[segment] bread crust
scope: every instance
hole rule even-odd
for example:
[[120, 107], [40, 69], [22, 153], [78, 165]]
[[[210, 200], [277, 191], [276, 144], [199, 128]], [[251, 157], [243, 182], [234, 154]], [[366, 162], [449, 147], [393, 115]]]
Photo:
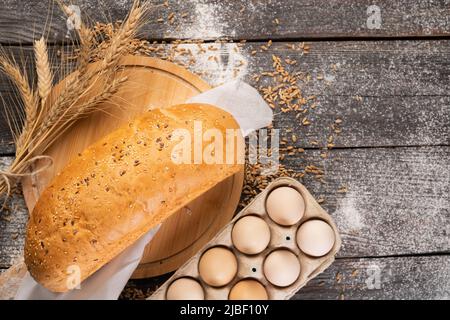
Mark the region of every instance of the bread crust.
[[[171, 138], [174, 129], [186, 129], [194, 136], [194, 121], [201, 121], [203, 130], [211, 128], [218, 129], [225, 136], [226, 129], [239, 129], [238, 125], [231, 115], [214, 106], [202, 104], [186, 104], [150, 111], [124, 125], [95, 143], [69, 162], [44, 191], [38, 201], [28, 222], [24, 252], [26, 265], [34, 279], [48, 289], [55, 292], [67, 292], [76, 271], [81, 281], [87, 278], [153, 227], [224, 179], [241, 170], [243, 164], [210, 164], [202, 163], [176, 164], [171, 159], [172, 148], [179, 142]], [[238, 143], [243, 144], [243, 139], [239, 134]]]

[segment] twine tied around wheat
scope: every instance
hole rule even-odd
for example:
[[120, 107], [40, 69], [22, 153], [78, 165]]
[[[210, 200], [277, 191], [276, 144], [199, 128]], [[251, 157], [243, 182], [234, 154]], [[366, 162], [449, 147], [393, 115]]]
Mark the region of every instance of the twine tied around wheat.
[[13, 181], [16, 182], [15, 180], [25, 177], [31, 177], [36, 175], [46, 170], [52, 166], [54, 162], [52, 157], [45, 155], [39, 155], [33, 157], [25, 162], [23, 164], [24, 171], [32, 167], [34, 163], [40, 160], [48, 160], [48, 162], [40, 168], [34, 169], [28, 172], [20, 173], [15, 173], [9, 170], [10, 169], [4, 170], [0, 170], [0, 178], [4, 181], [7, 188], [7, 192], [5, 198], [3, 202], [2, 208], [5, 208], [8, 199], [11, 193], [12, 185]]

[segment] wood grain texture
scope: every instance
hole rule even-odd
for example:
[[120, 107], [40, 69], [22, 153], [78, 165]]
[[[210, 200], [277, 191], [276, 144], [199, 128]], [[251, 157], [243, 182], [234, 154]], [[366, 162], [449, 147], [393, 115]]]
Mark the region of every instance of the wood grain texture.
[[[449, 16], [450, 1], [444, 0], [430, 2], [426, 0], [414, 1], [408, 0], [394, 1], [382, 0], [375, 3], [380, 9], [381, 23], [379, 27], [371, 28], [367, 21], [370, 16], [368, 9], [374, 2], [369, 0], [358, 1], [322, 0], [241, 0], [231, 1], [209, 0], [168, 1], [168, 6], [164, 6], [162, 0], [150, 0], [155, 5], [141, 34], [147, 39], [213, 39], [222, 38], [255, 40], [260, 39], [327, 38], [386, 37], [445, 36], [450, 34], [449, 23]], [[0, 5], [0, 43], [30, 42], [42, 34], [45, 26], [49, 27], [47, 35], [51, 42], [69, 41], [73, 35], [68, 30], [65, 16], [51, 0], [43, 1], [34, 0], [23, 2], [12, 0], [1, 0]], [[132, 0], [117, 1], [109, 0], [79, 0], [73, 2], [79, 6], [83, 16], [95, 21], [113, 21], [123, 19], [131, 6]], [[168, 19], [173, 13], [174, 19]]]
[[[322, 205], [327, 212], [331, 214], [337, 225], [342, 237], [342, 247], [338, 257], [370, 257], [400, 255], [438, 253], [450, 253], [450, 177], [448, 169], [450, 162], [450, 147], [433, 147], [411, 148], [385, 148], [333, 149], [328, 159], [322, 159], [317, 150], [306, 150], [305, 154], [296, 158], [286, 158], [284, 165], [301, 173], [306, 165], [313, 164], [325, 168], [326, 185], [308, 174], [301, 181], [316, 198], [324, 197], [325, 201]], [[13, 201], [14, 211], [10, 216], [11, 222], [0, 219], [0, 268], [7, 268], [21, 251], [27, 215], [27, 211], [20, 196], [15, 195]], [[3, 157], [0, 169], [12, 159], [8, 157]], [[338, 189], [344, 185], [349, 189], [346, 193], [339, 193]]]
[[[22, 255], [25, 239], [25, 232], [28, 219], [28, 211], [22, 194], [14, 193], [13, 194], [8, 205], [10, 209], [0, 211], [0, 268], [8, 268]], [[0, 170], [4, 170], [12, 163], [13, 157], [0, 157]], [[3, 198], [1, 200], [3, 203]]]
[[[354, 300], [361, 299], [365, 300], [390, 299], [440, 299], [444, 300], [450, 298], [450, 276], [448, 272], [450, 265], [450, 256], [421, 256], [415, 257], [368, 258], [354, 259], [337, 259], [329, 268], [312, 280], [290, 299], [295, 300], [313, 300], [317, 299], [336, 300]], [[122, 294], [121, 299], [142, 299], [148, 296], [167, 280], [167, 276], [156, 278], [130, 281]], [[137, 289], [141, 290], [145, 296], [136, 296]]]
[[[378, 42], [329, 42], [309, 43], [311, 49], [309, 55], [287, 47], [293, 43], [273, 43], [267, 52], [259, 48], [265, 43], [249, 43], [240, 48], [234, 43], [204, 45], [204, 50], [212, 46], [213, 50], [200, 55], [198, 45], [181, 44], [180, 48], [190, 49], [197, 58], [190, 68], [193, 72], [202, 72], [202, 77], [212, 85], [217, 85], [238, 76], [258, 87], [274, 85], [270, 78], [264, 77], [257, 83], [252, 76], [272, 69], [272, 54], [284, 59], [297, 60], [297, 65], [287, 66], [288, 71], [310, 73], [312, 80], [307, 83], [300, 83], [304, 96], [316, 95], [318, 107], [310, 112], [308, 116], [313, 125], [305, 127], [300, 125], [295, 112], [282, 114], [275, 112], [275, 126], [282, 129], [291, 128], [299, 134], [299, 147], [314, 147], [309, 141], [316, 140], [323, 144], [324, 140], [329, 136], [331, 124], [339, 117], [343, 120], [343, 132], [335, 142], [338, 147], [406, 146], [429, 145], [449, 145], [450, 141], [450, 56], [450, 43], [446, 41], [382, 41]], [[3, 142], [0, 146], [0, 155], [11, 151], [9, 130], [2, 115], [0, 119], [0, 132]], [[14, 101], [13, 88], [0, 74], [0, 91], [7, 104]], [[14, 49], [15, 56], [30, 57], [30, 48]], [[54, 54], [60, 47], [53, 47]]]
[[450, 256], [428, 256], [424, 257], [406, 257], [363, 259], [337, 259], [332, 266], [309, 283], [292, 298], [296, 300], [301, 299], [395, 299], [441, 299], [446, 300], [450, 298], [450, 275], [448, 271], [450, 267]]
[[[450, 0], [431, 1], [423, 0], [377, 1], [382, 19], [380, 29], [368, 29], [367, 24], [367, 9], [374, 1], [274, 0], [227, 1], [211, 0], [168, 1], [170, 6], [162, 6], [163, 0], [150, 0], [157, 6], [152, 12], [142, 33], [143, 38], [158, 40], [185, 39], [213, 40], [219, 38], [252, 40], [239, 49], [237, 44], [205, 44], [204, 49], [211, 45], [217, 50], [199, 56], [196, 45], [182, 45], [194, 52], [197, 60], [189, 67], [214, 86], [238, 76], [257, 86], [268, 86], [271, 82], [267, 78], [256, 84], [251, 76], [272, 68], [272, 54], [298, 61], [288, 70], [311, 73], [312, 81], [302, 85], [304, 96], [317, 95], [318, 107], [309, 115], [312, 125], [305, 127], [299, 125], [294, 113], [276, 113], [275, 126], [283, 129], [292, 128], [298, 137], [297, 146], [308, 148], [304, 154], [286, 158], [283, 162], [286, 166], [300, 172], [310, 163], [325, 168], [325, 185], [308, 174], [301, 180], [314, 196], [326, 198], [323, 206], [335, 219], [342, 233], [343, 247], [338, 260], [326, 271], [313, 280], [296, 295], [293, 299], [450, 299], [450, 198], [449, 169], [450, 161], [450, 45], [448, 41], [427, 41], [426, 37], [448, 37], [450, 33]], [[25, 46], [41, 36], [44, 24], [49, 26], [48, 39], [55, 44], [74, 41], [76, 33], [68, 31], [65, 16], [51, 1], [31, 1], [0, 0], [0, 44], [26, 45], [21, 49], [14, 47], [14, 56], [26, 58], [28, 71], [32, 70], [31, 48]], [[21, 253], [28, 213], [22, 197], [14, 193], [11, 212], [0, 212], [0, 271], [5, 270]], [[98, 21], [112, 21], [124, 18], [133, 0], [77, 0], [83, 15]], [[3, 114], [0, 123], [0, 171], [11, 161], [14, 148]], [[339, 149], [332, 149], [325, 160], [320, 157], [320, 151], [310, 142], [316, 140], [321, 147], [331, 132], [329, 126], [338, 118], [342, 119], [343, 132], [333, 140]], [[11, 84], [0, 74], [0, 110], [15, 101]], [[168, 278], [164, 277], [129, 282], [128, 288], [140, 288], [149, 293]], [[323, 41], [308, 43], [312, 50], [306, 55], [287, 47], [289, 40], [327, 39], [340, 41]], [[371, 289], [367, 285], [377, 285], [368, 278], [380, 271], [380, 287]], [[260, 48], [269, 39], [276, 40], [267, 51]], [[416, 37], [417, 41], [380, 41], [392, 39]], [[336, 190], [345, 185], [349, 191], [341, 194]], [[173, 11], [173, 24], [165, 21]], [[55, 54], [61, 47], [54, 45], [51, 54]], [[360, 38], [377, 41], [354, 41]]]
[[[307, 150], [303, 156], [293, 157], [285, 159], [285, 165], [297, 172], [301, 172], [306, 165], [312, 164], [325, 169], [324, 183], [307, 174], [302, 181], [316, 198], [324, 197], [326, 201], [322, 205], [334, 218], [343, 239], [343, 244], [338, 256], [343, 257], [387, 256], [392, 255], [437, 252], [450, 252], [450, 173], [448, 169], [450, 162], [450, 147], [432, 147], [410, 148], [373, 148], [332, 150], [327, 159], [321, 159], [315, 150]], [[347, 188], [347, 192], [338, 192], [343, 187]]]

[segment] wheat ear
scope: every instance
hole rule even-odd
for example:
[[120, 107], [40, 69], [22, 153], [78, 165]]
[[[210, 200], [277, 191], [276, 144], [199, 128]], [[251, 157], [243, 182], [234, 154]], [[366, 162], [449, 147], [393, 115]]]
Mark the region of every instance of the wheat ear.
[[16, 153], [20, 153], [22, 150], [26, 140], [29, 136], [32, 125], [37, 119], [38, 97], [36, 93], [31, 88], [26, 74], [21, 72], [18, 66], [8, 58], [6, 56], [0, 55], [0, 69], [10, 78], [17, 88], [24, 105], [25, 116], [22, 132], [14, 134], [16, 146]]
[[41, 101], [41, 106], [43, 107], [51, 91], [53, 83], [53, 75], [50, 66], [47, 47], [44, 37], [39, 40], [35, 41], [34, 47], [36, 66], [37, 75], [38, 81], [38, 90]]
[[128, 47], [130, 42], [135, 36], [139, 28], [142, 23], [142, 19], [147, 12], [148, 11], [148, 7], [147, 3], [141, 5], [139, 0], [134, 2], [127, 19], [125, 21], [121, 26], [117, 33], [112, 37], [110, 45], [106, 50], [104, 60], [103, 58], [102, 64], [104, 68], [109, 68], [117, 65], [118, 61], [123, 53]]
[[93, 43], [93, 34], [90, 29], [86, 27], [82, 24], [78, 32], [80, 40], [80, 43], [79, 62], [78, 66], [81, 73], [85, 72], [91, 58], [91, 51]]
[[[133, 38], [141, 24], [141, 20], [144, 14], [148, 9], [147, 5], [141, 6], [139, 1], [134, 1], [133, 6], [126, 20], [121, 27], [113, 37], [111, 46], [106, 49], [105, 57], [102, 62], [102, 66], [96, 70], [89, 72], [80, 67], [77, 71], [77, 75], [68, 80], [64, 89], [61, 94], [54, 103], [49, 118], [50, 122], [57, 119], [60, 114], [60, 108], [65, 109], [72, 105], [77, 100], [86, 94], [91, 83], [94, 78], [99, 75], [106, 75], [107, 79], [116, 71], [115, 69], [127, 46]], [[82, 43], [81, 49], [80, 66], [86, 66], [90, 58], [89, 43], [93, 39], [88, 37], [88, 30], [82, 27], [79, 31], [80, 40]], [[53, 124], [47, 123], [42, 131]]]
[[[123, 55], [130, 42], [134, 37], [142, 22], [142, 18], [148, 9], [148, 5], [140, 5], [140, 1], [134, 1], [133, 6], [127, 18], [113, 37], [111, 46], [106, 49], [105, 57], [102, 62], [102, 66], [95, 71], [85, 72], [81, 72], [77, 69], [77, 75], [68, 81], [64, 90], [54, 103], [45, 122], [38, 132], [37, 139], [46, 131], [53, 127], [62, 116], [70, 118], [72, 114], [82, 115], [86, 112], [89, 112], [88, 108], [83, 110], [85, 106], [74, 103], [88, 93], [93, 80], [101, 75], [108, 79], [116, 72], [116, 67], [120, 59]], [[86, 41], [86, 33], [81, 31], [80, 38]], [[82, 48], [86, 45], [82, 43]]]
[[19, 67], [13, 62], [5, 56], [0, 56], [0, 68], [13, 82], [16, 86], [18, 90], [22, 100], [24, 104], [24, 108], [27, 121], [34, 122], [36, 115], [37, 99], [36, 95], [31, 88], [26, 75], [20, 71]]
[[[124, 77], [117, 80], [114, 80], [106, 85], [102, 93], [99, 94], [92, 97], [83, 103], [83, 108], [73, 110], [73, 113], [61, 115], [59, 119], [60, 125], [52, 130], [49, 134], [45, 136], [45, 142], [42, 143], [42, 149], [44, 150], [50, 145], [73, 124], [73, 122], [86, 116], [95, 111], [102, 110], [97, 106], [100, 104], [109, 101], [112, 96], [116, 94], [122, 84], [127, 81], [127, 77]], [[48, 133], [51, 130], [47, 130]]]

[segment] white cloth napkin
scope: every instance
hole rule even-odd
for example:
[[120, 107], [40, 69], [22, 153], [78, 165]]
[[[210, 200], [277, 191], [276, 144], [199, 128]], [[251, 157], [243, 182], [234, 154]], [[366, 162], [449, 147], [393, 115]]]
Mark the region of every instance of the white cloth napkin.
[[[150, 231], [99, 270], [82, 282], [79, 289], [74, 289], [65, 293], [55, 293], [51, 292], [36, 282], [27, 272], [14, 299], [31, 299], [35, 300], [42, 299], [51, 300], [99, 299], [110, 300], [117, 299], [134, 271], [138, 265], [146, 245], [154, 236], [159, 228], [159, 226]], [[192, 98], [187, 102], [206, 103], [214, 105], [232, 114], [240, 126], [244, 136], [255, 130], [267, 126], [272, 122], [273, 114], [271, 109], [260, 95], [256, 89], [242, 81], [236, 80], [217, 87]]]
[[50, 291], [39, 284], [34, 280], [28, 272], [25, 276], [19, 289], [15, 297], [16, 300], [97, 300], [114, 300], [118, 298], [124, 287], [141, 260], [144, 249], [147, 244], [154, 236], [160, 227], [158, 226], [151, 230], [131, 246], [126, 249], [120, 254], [80, 284], [80, 289], [74, 289], [64, 293], [55, 293]]
[[244, 137], [253, 131], [267, 126], [273, 121], [273, 114], [272, 110], [255, 88], [241, 80], [234, 80], [200, 94], [188, 100], [189, 103], [207, 103], [219, 107], [233, 115], [240, 127]]

